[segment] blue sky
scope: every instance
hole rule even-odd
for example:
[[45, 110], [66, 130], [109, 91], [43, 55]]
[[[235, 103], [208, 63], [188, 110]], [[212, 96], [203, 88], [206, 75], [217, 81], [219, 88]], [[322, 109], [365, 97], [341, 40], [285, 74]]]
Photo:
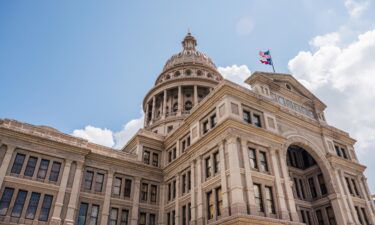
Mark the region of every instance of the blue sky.
[[[375, 191], [375, 165], [371, 165], [369, 158], [375, 157], [375, 120], [370, 116], [360, 117], [360, 111], [346, 109], [352, 104], [371, 115], [375, 114], [375, 98], [372, 92], [358, 91], [348, 97], [352, 90], [366, 90], [375, 80], [368, 75], [357, 78], [357, 74], [367, 74], [374, 69], [375, 56], [371, 52], [375, 45], [372, 41], [374, 27], [375, 9], [372, 0], [287, 0], [274, 1], [254, 0], [220, 1], [216, 0], [202, 1], [94, 1], [90, 0], [70, 1], [25, 1], [3, 0], [0, 5], [0, 118], [10, 118], [34, 124], [49, 125], [69, 134], [80, 128], [83, 133], [88, 125], [106, 132], [116, 143], [116, 136], [134, 131], [140, 123], [140, 108], [143, 98], [161, 71], [166, 60], [181, 49], [180, 44], [189, 27], [198, 41], [198, 48], [209, 55], [219, 67], [227, 67], [226, 78], [241, 79], [248, 75], [249, 71], [262, 70], [268, 71], [272, 69], [258, 63], [258, 50], [271, 49], [277, 71], [292, 73], [328, 105], [327, 116], [331, 124], [348, 131], [360, 141], [357, 147], [360, 159], [369, 167], [368, 173], [371, 188]], [[350, 54], [366, 59], [368, 63], [344, 66]], [[350, 82], [354, 77], [358, 82]]]

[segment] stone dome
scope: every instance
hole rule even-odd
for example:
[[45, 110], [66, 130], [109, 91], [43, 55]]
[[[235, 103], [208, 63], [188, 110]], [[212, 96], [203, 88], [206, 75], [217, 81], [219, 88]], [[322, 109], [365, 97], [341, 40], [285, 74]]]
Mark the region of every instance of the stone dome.
[[174, 55], [169, 59], [167, 61], [163, 69], [163, 73], [164, 72], [174, 67], [186, 64], [194, 64], [208, 67], [216, 71], [216, 66], [210, 58], [205, 54], [196, 50], [197, 43], [196, 39], [192, 36], [190, 32], [187, 33], [189, 34], [187, 34], [182, 42], [183, 50], [180, 52]]

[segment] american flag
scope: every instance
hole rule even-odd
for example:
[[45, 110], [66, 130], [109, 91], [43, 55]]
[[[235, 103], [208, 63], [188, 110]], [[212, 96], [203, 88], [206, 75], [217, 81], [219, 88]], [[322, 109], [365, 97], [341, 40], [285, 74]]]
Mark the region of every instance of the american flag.
[[260, 62], [264, 64], [271, 65], [273, 65], [272, 58], [269, 50], [265, 51], [266, 52], [261, 51], [259, 52], [260, 58]]

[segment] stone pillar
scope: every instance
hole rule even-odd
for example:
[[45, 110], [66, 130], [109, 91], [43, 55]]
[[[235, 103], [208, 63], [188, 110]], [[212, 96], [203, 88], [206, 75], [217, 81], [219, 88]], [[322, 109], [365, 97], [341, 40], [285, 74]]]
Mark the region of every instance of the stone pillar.
[[230, 171], [230, 179], [229, 187], [231, 198], [231, 215], [247, 215], [247, 207], [243, 196], [243, 187], [240, 167], [239, 164], [239, 155], [237, 137], [232, 136], [227, 139], [228, 158]]
[[190, 189], [191, 197], [191, 210], [190, 208], [191, 214], [191, 224], [194, 225], [196, 221], [196, 201], [195, 182], [195, 163], [194, 160], [191, 164], [191, 179], [191, 191]]
[[109, 169], [108, 174], [107, 181], [105, 191], [103, 206], [102, 210], [101, 223], [99, 224], [103, 225], [107, 225], [108, 223], [109, 214], [110, 210], [110, 204], [112, 189], [113, 179], [114, 171], [110, 170]]
[[373, 212], [374, 215], [375, 213], [375, 203], [372, 201], [371, 194], [368, 187], [367, 178], [364, 176], [362, 176], [362, 183], [366, 191], [366, 195], [369, 197], [370, 201], [371, 209]]
[[164, 219], [164, 209], [166, 196], [165, 189], [166, 185], [161, 183], [159, 193], [160, 198], [159, 208], [158, 219], [158, 223], [159, 225], [163, 225], [165, 224]]
[[294, 199], [292, 187], [292, 183], [289, 176], [286, 161], [286, 152], [279, 152], [279, 158], [283, 180], [284, 180], [284, 185], [286, 192], [286, 198], [287, 208], [288, 206], [291, 221], [299, 222], [299, 217], [297, 211], [296, 212], [296, 207]]
[[3, 160], [0, 169], [0, 188], [1, 188], [9, 166], [12, 158], [12, 156], [16, 147], [11, 145], [7, 145], [7, 149]]
[[367, 217], [369, 221], [370, 224], [375, 224], [375, 215], [374, 215], [371, 203], [373, 204], [373, 202], [372, 200], [367, 194], [363, 184], [363, 176], [361, 175], [359, 176], [357, 176], [357, 181], [361, 191], [363, 194], [363, 198], [364, 198], [366, 202], [366, 206], [368, 209], [368, 213]]
[[228, 193], [228, 189], [225, 164], [225, 158], [224, 145], [222, 141], [219, 145], [219, 149], [220, 165], [220, 172], [221, 182], [222, 200], [223, 200], [222, 205], [222, 217], [226, 217], [229, 216], [229, 206]]
[[77, 208], [77, 202], [78, 204], [80, 190], [82, 178], [83, 171], [82, 170], [83, 166], [83, 162], [79, 162], [78, 160], [74, 178], [74, 180], [69, 201], [68, 208], [65, 221], [64, 220], [64, 224], [69, 225], [73, 225], [75, 224], [74, 219], [74, 215]]
[[150, 117], [149, 119], [149, 104], [147, 101], [146, 106], [145, 119], [144, 124], [145, 126], [148, 125]]
[[178, 86], [178, 108], [177, 115], [181, 115], [183, 110], [183, 104], [182, 91], [182, 87], [180, 86]]
[[202, 180], [202, 159], [200, 155], [197, 160], [196, 174], [197, 182], [197, 201], [196, 199], [197, 207], [197, 219], [196, 224], [199, 225], [203, 225], [204, 223], [204, 218], [202, 196], [202, 184], [201, 186]]
[[339, 177], [343, 186], [345, 196], [348, 206], [349, 213], [353, 214], [352, 215], [353, 220], [355, 224], [360, 224], [359, 221], [358, 217], [356, 213], [352, 199], [352, 197], [349, 192], [346, 181], [344, 177], [344, 174], [342, 170], [340, 169], [339, 168], [338, 173]]
[[153, 123], [155, 116], [155, 110], [156, 102], [156, 98], [157, 97], [153, 96], [152, 101], [153, 101], [152, 106], [151, 120]]
[[336, 169], [334, 174], [335, 181], [339, 190], [338, 189], [339, 199], [343, 208], [342, 211], [344, 212], [342, 213], [345, 217], [347, 221], [347, 224], [354, 224], [353, 212], [351, 212], [350, 208], [347, 201], [345, 191], [345, 187], [342, 186], [346, 184], [342, 184], [340, 176], [340, 173], [338, 169]]
[[175, 207], [175, 218], [176, 224], [180, 224], [180, 209], [179, 204], [180, 188], [181, 190], [180, 183], [180, 175], [179, 172], [176, 176], [176, 190]]
[[68, 159], [65, 160], [65, 165], [60, 183], [59, 189], [54, 206], [54, 209], [52, 215], [51, 221], [51, 225], [60, 225], [61, 223], [61, 213], [67, 185], [67, 183], [69, 176], [72, 160]]
[[133, 198], [133, 205], [131, 214], [131, 221], [130, 225], [137, 225], [138, 223], [138, 211], [139, 207], [140, 189], [140, 183], [141, 179], [139, 177], [135, 177], [134, 184], [133, 189], [134, 187]]
[[194, 105], [195, 107], [198, 103], [198, 86], [196, 85], [194, 85]]
[[280, 176], [279, 166], [278, 159], [278, 155], [277, 157], [278, 152], [276, 152], [276, 149], [271, 149], [270, 153], [271, 163], [272, 166], [275, 179], [275, 184], [276, 196], [278, 204], [278, 211], [279, 218], [283, 219], [284, 220], [290, 220], [290, 218], [286, 205], [286, 200], [284, 195], [284, 191], [282, 187]]
[[167, 90], [164, 90], [163, 100], [162, 113], [162, 118], [165, 119], [166, 117], [166, 113], [167, 113], [166, 109], [167, 103]]

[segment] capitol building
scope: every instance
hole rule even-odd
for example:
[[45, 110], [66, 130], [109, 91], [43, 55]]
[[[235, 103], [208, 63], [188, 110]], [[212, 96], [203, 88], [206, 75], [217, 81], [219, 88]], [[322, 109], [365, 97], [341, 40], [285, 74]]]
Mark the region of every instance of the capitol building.
[[9, 119], [0, 119], [0, 224], [53, 225], [201, 225], [209, 224], [238, 225], [366, 225], [375, 224], [375, 206], [363, 171], [367, 168], [358, 161], [354, 147], [355, 141], [349, 134], [330, 125], [325, 116], [326, 105], [291, 75], [265, 72], [255, 72], [244, 81], [252, 88], [246, 88], [224, 79], [211, 59], [205, 54], [197, 50], [197, 41], [189, 32], [182, 41], [182, 50], [167, 61], [151, 90], [144, 96], [143, 107], [145, 115], [144, 125], [121, 150], [105, 147], [61, 132], [51, 127], [33, 125]]

